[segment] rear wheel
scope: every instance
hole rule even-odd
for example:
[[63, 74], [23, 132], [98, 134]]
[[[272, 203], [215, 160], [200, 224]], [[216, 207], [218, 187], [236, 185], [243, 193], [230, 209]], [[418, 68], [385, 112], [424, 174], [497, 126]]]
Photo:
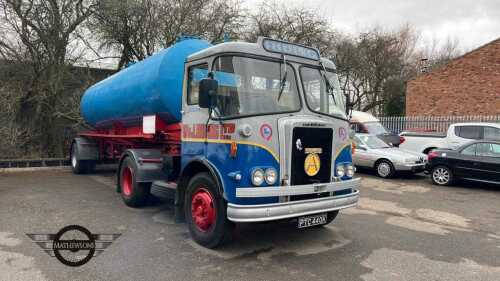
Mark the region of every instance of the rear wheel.
[[145, 205], [150, 195], [150, 191], [151, 183], [141, 183], [137, 182], [136, 177], [136, 169], [134, 161], [129, 157], [128, 157], [123, 160], [120, 170], [119, 184], [121, 196], [124, 202], [127, 206], [134, 207], [139, 207]]
[[89, 173], [93, 171], [95, 167], [95, 161], [93, 160], [81, 160], [80, 157], [78, 148], [75, 142], [71, 147], [70, 157], [71, 165], [73, 173], [78, 174], [82, 174]]
[[394, 176], [395, 172], [395, 170], [393, 164], [389, 161], [384, 159], [377, 162], [377, 163], [375, 166], [376, 171], [378, 176], [382, 177], [383, 178], [390, 178]]
[[192, 178], [187, 187], [184, 205], [186, 221], [192, 238], [199, 244], [208, 248], [214, 248], [220, 245], [229, 239], [235, 225], [227, 219], [226, 212], [226, 205], [221, 195], [213, 178], [207, 173], [199, 173]]
[[451, 184], [453, 179], [453, 175], [451, 171], [448, 167], [444, 166], [437, 166], [432, 169], [431, 176], [431, 178], [434, 184], [439, 185], [445, 186]]

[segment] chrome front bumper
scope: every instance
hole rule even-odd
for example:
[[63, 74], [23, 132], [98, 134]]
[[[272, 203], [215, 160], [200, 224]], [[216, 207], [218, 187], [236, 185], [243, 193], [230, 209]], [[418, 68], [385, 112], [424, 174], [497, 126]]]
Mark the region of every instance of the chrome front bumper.
[[[227, 216], [230, 221], [239, 222], [257, 222], [270, 221], [296, 217], [318, 213], [333, 211], [356, 206], [359, 198], [359, 191], [360, 179], [355, 179], [351, 180], [317, 185], [279, 187], [285, 190], [277, 195], [271, 191], [272, 195], [265, 196], [278, 196], [315, 193], [340, 190], [348, 188], [352, 188], [353, 192], [344, 195], [334, 196], [308, 200], [293, 201], [269, 204], [251, 205], [240, 205], [228, 203], [227, 212]], [[307, 188], [313, 188], [311, 192], [306, 192]], [[265, 187], [259, 188], [263, 190], [269, 189]], [[314, 189], [314, 186], [320, 186], [320, 188]], [[302, 187], [295, 191], [292, 189]], [[255, 196], [244, 196], [247, 197], [258, 197], [253, 194]]]

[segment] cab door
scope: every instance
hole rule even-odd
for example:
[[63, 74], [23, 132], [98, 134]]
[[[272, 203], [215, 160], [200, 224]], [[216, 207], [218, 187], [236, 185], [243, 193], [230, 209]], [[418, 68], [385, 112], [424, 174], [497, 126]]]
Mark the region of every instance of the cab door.
[[209, 70], [209, 66], [208, 61], [202, 61], [192, 62], [187, 65], [185, 69], [184, 92], [186, 93], [183, 99], [182, 122], [182, 143], [181, 147], [182, 155], [182, 160], [187, 163], [191, 158], [205, 155], [206, 151], [206, 147], [204, 142], [206, 135], [206, 124], [208, 116], [208, 110], [204, 108], [200, 108], [198, 104], [199, 84], [202, 78], [206, 78]]

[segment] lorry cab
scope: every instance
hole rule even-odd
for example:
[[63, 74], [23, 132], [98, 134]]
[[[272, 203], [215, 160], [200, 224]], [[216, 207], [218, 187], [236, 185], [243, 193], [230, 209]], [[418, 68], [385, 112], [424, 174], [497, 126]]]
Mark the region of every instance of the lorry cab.
[[[354, 207], [358, 201], [360, 178], [354, 178], [348, 120], [343, 94], [340, 89], [335, 65], [331, 61], [321, 57], [317, 49], [267, 38], [259, 38], [256, 43], [228, 42], [212, 46], [204, 40], [190, 39], [181, 42], [100, 82], [89, 89], [82, 99], [82, 110], [86, 119], [96, 124], [113, 124], [108, 127], [81, 134], [73, 143], [71, 151], [73, 170], [77, 173], [89, 171], [95, 162], [105, 159], [118, 159], [117, 188], [127, 206], [137, 207], [144, 204], [149, 194], [158, 195], [174, 192], [176, 209], [185, 219], [193, 239], [205, 247], [215, 247], [226, 240], [235, 224], [293, 219], [299, 228], [326, 224], [334, 220], [340, 209]], [[120, 102], [122, 108], [117, 108], [111, 101]]]
[[[328, 212], [335, 212], [340, 209], [354, 206], [358, 199], [359, 179], [353, 179], [354, 170], [351, 157], [351, 141], [348, 134], [348, 123], [343, 95], [340, 89], [335, 67], [331, 61], [321, 58], [315, 49], [270, 39], [260, 38], [257, 43], [234, 42], [219, 44], [189, 56], [185, 70], [185, 95], [183, 99], [182, 134], [182, 170], [186, 169], [194, 161], [202, 161], [214, 169], [222, 187], [223, 196], [227, 203], [227, 219], [233, 222], [261, 222]], [[218, 82], [217, 93], [212, 97], [213, 108], [200, 108], [199, 82], [209, 74]]]

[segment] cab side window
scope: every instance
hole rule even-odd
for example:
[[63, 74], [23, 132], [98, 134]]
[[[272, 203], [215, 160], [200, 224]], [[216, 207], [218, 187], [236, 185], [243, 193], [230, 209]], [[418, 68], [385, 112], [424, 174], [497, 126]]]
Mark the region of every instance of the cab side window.
[[200, 80], [201, 80], [207, 77], [208, 71], [208, 64], [202, 64], [198, 65], [192, 66], [188, 68], [188, 82], [187, 97], [187, 101], [188, 105], [194, 105], [198, 104], [199, 84]]
[[481, 139], [482, 133], [482, 127], [480, 126], [457, 126], [455, 129], [455, 134], [460, 137], [467, 139], [472, 139], [476, 140]]

